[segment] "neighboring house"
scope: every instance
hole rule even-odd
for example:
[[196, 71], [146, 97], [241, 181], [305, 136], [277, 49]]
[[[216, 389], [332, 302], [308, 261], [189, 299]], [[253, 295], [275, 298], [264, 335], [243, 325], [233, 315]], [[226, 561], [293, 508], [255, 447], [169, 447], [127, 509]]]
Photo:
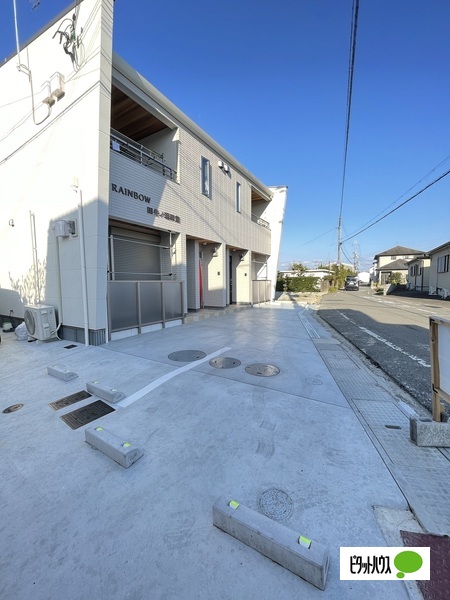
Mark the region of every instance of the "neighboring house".
[[279, 278], [304, 277], [314, 277], [322, 280], [322, 279], [330, 277], [334, 275], [333, 271], [325, 269], [309, 269], [301, 272], [292, 270], [279, 271]]
[[436, 294], [444, 298], [450, 297], [450, 241], [429, 251], [428, 254], [431, 258], [429, 281], [429, 294]]
[[[286, 186], [270, 187], [256, 177], [113, 51], [113, 0], [86, 0], [74, 3], [0, 66], [1, 105], [0, 110], [0, 193], [5, 224], [0, 237], [0, 315], [24, 317], [24, 306], [42, 303], [56, 307], [61, 338], [93, 344], [178, 323], [191, 311], [237, 303], [250, 304], [274, 298], [279, 251], [287, 192]], [[143, 41], [142, 52], [152, 58]]]
[[317, 278], [321, 280], [326, 279], [331, 277], [335, 274], [333, 271], [326, 269], [310, 269], [305, 271], [300, 275], [303, 277], [313, 277]]
[[374, 281], [379, 284], [382, 285], [389, 283], [390, 276], [394, 273], [400, 273], [405, 283], [408, 271], [407, 261], [411, 260], [420, 255], [424, 254], [423, 250], [418, 250], [401, 246], [396, 246], [374, 256]]
[[300, 275], [301, 274], [297, 271], [291, 270], [285, 270], [281, 271], [278, 271], [278, 274], [280, 278], [288, 278], [299, 277]]
[[430, 259], [428, 254], [425, 253], [413, 259], [414, 260], [407, 261], [408, 270], [407, 281], [407, 288], [414, 291], [427, 292], [429, 291]]

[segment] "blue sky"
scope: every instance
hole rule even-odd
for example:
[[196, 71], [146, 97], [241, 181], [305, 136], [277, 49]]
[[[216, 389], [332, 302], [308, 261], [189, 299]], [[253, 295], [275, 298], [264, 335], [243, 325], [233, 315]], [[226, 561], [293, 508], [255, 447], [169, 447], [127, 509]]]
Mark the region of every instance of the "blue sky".
[[[297, 260], [308, 265], [337, 259], [337, 230], [343, 171], [350, 33], [353, 0], [229, 0], [221, 3], [204, 0], [152, 2], [145, 0], [115, 0], [114, 47], [119, 54], [267, 185], [287, 185], [289, 189], [280, 261], [280, 269]], [[450, 2], [446, 0], [360, 0], [351, 120], [342, 221], [343, 250], [342, 260], [352, 259], [356, 249], [362, 269], [371, 265], [373, 255], [398, 244], [425, 251], [450, 240], [450, 175], [370, 229], [351, 238], [362, 226], [396, 206], [450, 168]], [[69, 4], [66, 0], [42, 0], [33, 11], [34, 0], [16, 0], [21, 44]], [[15, 50], [12, 0], [2, 0], [0, 7], [0, 60]]]

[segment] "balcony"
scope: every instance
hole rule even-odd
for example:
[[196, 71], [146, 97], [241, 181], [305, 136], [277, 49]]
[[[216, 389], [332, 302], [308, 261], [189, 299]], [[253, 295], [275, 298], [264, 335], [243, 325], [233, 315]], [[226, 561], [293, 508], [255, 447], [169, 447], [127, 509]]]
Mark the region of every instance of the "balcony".
[[252, 213], [251, 217], [253, 222], [265, 228], [270, 230], [270, 224], [266, 221], [260, 217]]
[[167, 178], [173, 181], [177, 181], [177, 171], [167, 166], [164, 161], [164, 155], [149, 149], [114, 129], [111, 129], [110, 140], [110, 146], [111, 150], [129, 158], [145, 167], [155, 171]]

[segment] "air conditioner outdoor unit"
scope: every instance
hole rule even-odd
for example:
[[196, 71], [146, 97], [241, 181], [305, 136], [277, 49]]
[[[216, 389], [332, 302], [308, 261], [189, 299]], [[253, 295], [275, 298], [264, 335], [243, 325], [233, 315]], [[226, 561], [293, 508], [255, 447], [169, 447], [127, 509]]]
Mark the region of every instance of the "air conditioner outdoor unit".
[[55, 309], [53, 306], [39, 304], [25, 307], [24, 319], [28, 335], [38, 340], [45, 341], [57, 338], [57, 329]]

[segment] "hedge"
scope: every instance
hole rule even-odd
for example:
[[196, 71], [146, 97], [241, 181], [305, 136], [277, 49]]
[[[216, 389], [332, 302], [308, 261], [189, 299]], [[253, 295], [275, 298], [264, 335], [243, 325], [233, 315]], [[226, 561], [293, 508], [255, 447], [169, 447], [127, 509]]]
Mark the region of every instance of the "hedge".
[[320, 280], [315, 277], [290, 277], [286, 278], [277, 279], [276, 291], [283, 292], [283, 291], [290, 292], [313, 292], [320, 291]]

